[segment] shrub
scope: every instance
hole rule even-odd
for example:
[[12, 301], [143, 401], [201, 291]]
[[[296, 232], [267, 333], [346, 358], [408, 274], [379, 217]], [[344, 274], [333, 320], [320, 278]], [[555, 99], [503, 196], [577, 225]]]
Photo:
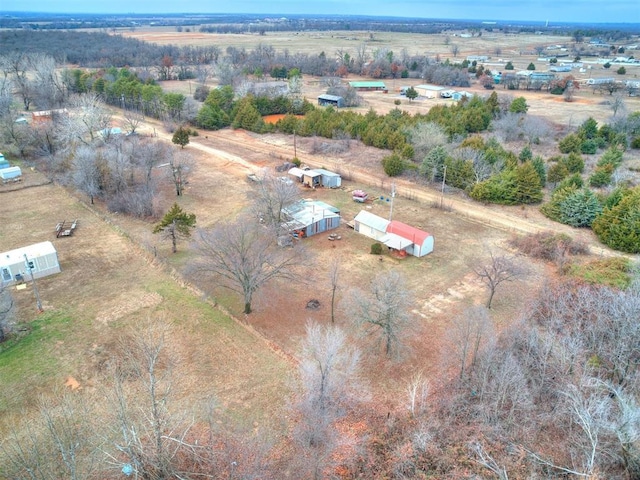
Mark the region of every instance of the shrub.
[[385, 172], [388, 176], [393, 177], [397, 176], [402, 174], [405, 168], [405, 163], [402, 157], [398, 153], [394, 153], [387, 156], [382, 159], [382, 165]]
[[640, 186], [633, 189], [626, 191], [618, 204], [611, 208], [605, 208], [603, 212], [593, 223], [592, 228], [600, 240], [611, 248], [625, 252], [635, 254], [640, 253]]
[[610, 184], [612, 180], [612, 176], [614, 169], [610, 163], [605, 165], [597, 166], [589, 178], [589, 185], [595, 188], [598, 188], [606, 186]]
[[561, 153], [566, 154], [573, 152], [579, 152], [582, 145], [582, 140], [577, 134], [573, 133], [566, 136], [558, 142], [558, 146]]
[[294, 157], [291, 162], [293, 164], [297, 167], [300, 167], [301, 165], [301, 161], [298, 157]]
[[377, 242], [373, 244], [372, 244], [370, 249], [370, 253], [376, 255], [381, 255], [383, 251], [382, 244]]
[[575, 263], [569, 266], [567, 273], [572, 276], [579, 278], [589, 283], [609, 286], [616, 288], [627, 288], [632, 280], [631, 273], [632, 262], [624, 258], [604, 258], [606, 259], [597, 260], [582, 264]]
[[582, 242], [573, 240], [571, 237], [565, 234], [558, 234], [551, 232], [542, 232], [519, 237], [515, 237], [509, 243], [526, 255], [537, 258], [549, 261], [556, 261], [567, 253], [573, 255], [583, 255], [588, 253], [588, 247]]
[[622, 75], [626, 74], [626, 68], [623, 66], [622, 66], [618, 68], [616, 72], [617, 74]]
[[580, 154], [575, 152], [571, 152], [567, 157], [562, 159], [561, 162], [565, 164], [569, 173], [573, 174], [576, 173], [582, 173], [584, 170], [584, 161]]
[[637, 136], [633, 138], [631, 142], [631, 148], [638, 149], [640, 149], [640, 136]]
[[581, 153], [586, 154], [594, 154], [597, 152], [598, 146], [598, 142], [594, 139], [588, 139], [583, 142], [581, 146]]

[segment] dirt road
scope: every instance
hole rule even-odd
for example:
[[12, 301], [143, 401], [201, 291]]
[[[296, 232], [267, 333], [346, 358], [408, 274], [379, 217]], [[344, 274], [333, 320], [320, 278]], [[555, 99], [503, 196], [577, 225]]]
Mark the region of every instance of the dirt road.
[[[352, 182], [390, 192], [393, 184], [397, 195], [425, 205], [439, 205], [456, 215], [478, 223], [509, 232], [527, 234], [551, 230], [565, 233], [588, 244], [592, 254], [603, 255], [620, 255], [601, 244], [589, 229], [577, 229], [551, 221], [540, 213], [537, 206], [524, 206], [512, 207], [493, 205], [483, 205], [464, 198], [458, 193], [445, 192], [401, 178], [392, 179], [385, 175], [379, 166], [376, 170], [360, 168], [342, 158], [311, 154], [298, 147], [297, 156], [303, 164], [313, 168], [323, 167], [340, 173]], [[201, 167], [222, 170], [229, 174], [241, 177], [254, 173], [267, 166], [275, 166], [293, 157], [293, 138], [281, 135], [255, 135], [242, 130], [227, 129], [213, 132], [200, 131], [198, 136], [192, 137], [185, 149], [197, 151], [200, 155], [198, 162]], [[172, 134], [166, 132], [160, 123], [147, 118], [147, 128], [153, 128], [159, 138], [171, 142]]]

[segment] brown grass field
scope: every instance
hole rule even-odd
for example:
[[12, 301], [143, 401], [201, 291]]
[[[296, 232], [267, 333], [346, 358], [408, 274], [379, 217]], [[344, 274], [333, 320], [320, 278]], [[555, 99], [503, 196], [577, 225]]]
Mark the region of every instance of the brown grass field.
[[[340, 256], [342, 290], [364, 284], [378, 272], [395, 268], [406, 274], [415, 302], [416, 327], [409, 341], [412, 350], [398, 362], [385, 361], [380, 355], [367, 355], [366, 375], [375, 396], [392, 410], [407, 378], [420, 369], [431, 375], [438, 373], [447, 350], [446, 331], [449, 320], [470, 305], [484, 302], [487, 291], [472, 272], [472, 265], [490, 250], [508, 253], [507, 240], [516, 233], [549, 229], [563, 230], [590, 243], [597, 244], [591, 232], [556, 225], [542, 217], [535, 207], [483, 207], [448, 193], [444, 209], [435, 208], [440, 192], [398, 181], [399, 196], [394, 200], [393, 217], [431, 232], [435, 238], [435, 253], [421, 259], [370, 256], [370, 240], [343, 226], [339, 227], [340, 241], [330, 242], [324, 234], [305, 240], [312, 255], [302, 267], [304, 282], [273, 282], [257, 294], [254, 313], [245, 319], [239, 297], [184, 272], [193, 252], [187, 242], [182, 242], [176, 255], [171, 254], [169, 244], [151, 233], [153, 222], [109, 214], [101, 203], [90, 208], [84, 199], [46, 180], [40, 173], [25, 169], [24, 181], [16, 187], [0, 186], [3, 214], [0, 244], [6, 250], [50, 239], [57, 248], [63, 273], [37, 281], [45, 313], [36, 313], [32, 287], [14, 292], [21, 322], [32, 331], [8, 349], [0, 366], [0, 427], [11, 424], [22, 411], [34, 408], [39, 395], [56, 390], [72, 376], [84, 392], [99, 392], [118, 339], [126, 329], [150, 316], [164, 316], [171, 324], [170, 348], [176, 359], [176, 396], [183, 407], [197, 405], [211, 394], [218, 398], [221, 412], [248, 425], [272, 424], [282, 417], [295, 373], [295, 356], [308, 319], [329, 323], [329, 259]], [[197, 216], [198, 226], [207, 227], [233, 218], [246, 204], [250, 187], [245, 174], [259, 168], [272, 167], [293, 156], [293, 140], [285, 135], [258, 136], [241, 131], [200, 132], [186, 148], [195, 156], [197, 167], [179, 204]], [[366, 32], [321, 32], [280, 35], [215, 35], [152, 29], [120, 33], [156, 43], [233, 45], [250, 48], [261, 42], [292, 51], [317, 52], [319, 44], [329, 55], [339, 48], [351, 49], [365, 40], [373, 47], [433, 55], [447, 52], [443, 36], [418, 36], [376, 33], [372, 41]], [[363, 206], [351, 201], [350, 191], [364, 187], [376, 200], [364, 206], [378, 215], [388, 216], [390, 184], [378, 166], [383, 153], [354, 143], [350, 151], [338, 156], [311, 155], [310, 139], [298, 139], [299, 156], [307, 165], [334, 168], [345, 176], [343, 189], [304, 191], [302, 195], [323, 200], [340, 208], [344, 219], [351, 220]], [[610, 116], [606, 97], [581, 90], [572, 104], [545, 93], [512, 92], [513, 96], [526, 96], [532, 114], [542, 115], [562, 125], [577, 125], [591, 116], [602, 123]], [[530, 275], [497, 292], [492, 314], [498, 329], [515, 318], [547, 276], [555, 274], [552, 266], [522, 258]], [[518, 51], [535, 46], [540, 37], [483, 34], [482, 38], [452, 40], [461, 44], [460, 57], [502, 49], [501, 58], [529, 64], [530, 59], [519, 56]], [[396, 87], [419, 82], [396, 80], [388, 94], [367, 93], [362, 111], [395, 109]], [[79, 227], [72, 237], [55, 239], [54, 226], [62, 220], [79, 219]], [[437, 100], [418, 100], [409, 104], [403, 97], [401, 107], [412, 113], [427, 111]], [[311, 101], [322, 89], [319, 79], [307, 78], [303, 92]], [[176, 200], [168, 183], [156, 201], [163, 211]], [[165, 88], [186, 93], [191, 86], [188, 82], [166, 82]], [[340, 310], [337, 323], [351, 330], [351, 312]], [[139, 131], [150, 135], [154, 126], [162, 139], [171, 138], [151, 121]], [[309, 299], [318, 299], [322, 306], [314, 312], [304, 308]], [[545, 44], [566, 43], [567, 37], [544, 37]], [[238, 319], [234, 320], [223, 314], [213, 303], [220, 304]], [[628, 99], [631, 110], [638, 108], [638, 99]], [[604, 254], [606, 249], [598, 246], [592, 254]]]

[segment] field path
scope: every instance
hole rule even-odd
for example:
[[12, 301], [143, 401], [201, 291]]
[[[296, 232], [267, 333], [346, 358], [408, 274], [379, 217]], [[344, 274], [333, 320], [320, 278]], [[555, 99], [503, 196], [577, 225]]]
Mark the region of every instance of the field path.
[[[515, 207], [508, 207], [496, 205], [484, 205], [462, 197], [457, 194], [444, 193], [402, 178], [392, 179], [381, 172], [371, 171], [348, 164], [342, 160], [321, 155], [313, 155], [298, 148], [297, 156], [303, 164], [313, 168], [323, 167], [340, 173], [351, 181], [390, 192], [393, 184], [397, 195], [427, 205], [439, 205], [456, 215], [481, 224], [506, 231], [521, 234], [531, 234], [546, 231], [562, 232], [588, 245], [592, 254], [611, 256], [618, 256], [623, 254], [611, 250], [601, 244], [589, 229], [577, 229], [551, 221], [539, 213], [537, 206]], [[213, 132], [201, 130], [198, 136], [190, 137], [190, 142], [184, 149], [193, 149], [206, 155], [197, 161], [202, 166], [218, 169], [240, 177], [257, 172], [274, 159], [289, 160], [293, 157], [293, 146], [271, 140], [268, 135], [257, 137], [243, 130], [224, 129]], [[172, 134], [166, 133], [160, 122], [147, 118], [146, 123], [153, 126], [158, 138], [171, 142]]]

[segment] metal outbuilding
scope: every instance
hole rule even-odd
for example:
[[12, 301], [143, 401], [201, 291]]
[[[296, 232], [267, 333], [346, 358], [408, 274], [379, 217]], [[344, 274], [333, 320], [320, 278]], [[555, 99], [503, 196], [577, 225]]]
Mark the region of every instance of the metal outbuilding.
[[322, 94], [318, 96], [318, 105], [323, 106], [334, 106], [338, 108], [344, 107], [344, 98], [341, 96], [332, 95], [328, 94]]
[[340, 217], [338, 209], [330, 205], [320, 201], [310, 200], [303, 200], [281, 210], [290, 220], [282, 225], [299, 238], [307, 237], [330, 230], [337, 228], [340, 224]]
[[21, 169], [17, 166], [12, 166], [14, 167], [9, 167], [0, 169], [0, 181], [4, 182], [21, 179], [22, 173]]
[[35, 279], [61, 272], [56, 249], [50, 241], [46, 241], [8, 251], [0, 254], [0, 279], [3, 285], [11, 285], [26, 280], [31, 280], [31, 274]]
[[314, 169], [314, 171], [321, 174], [321, 183], [323, 187], [330, 188], [337, 188], [341, 186], [341, 177], [339, 174], [323, 169]]

